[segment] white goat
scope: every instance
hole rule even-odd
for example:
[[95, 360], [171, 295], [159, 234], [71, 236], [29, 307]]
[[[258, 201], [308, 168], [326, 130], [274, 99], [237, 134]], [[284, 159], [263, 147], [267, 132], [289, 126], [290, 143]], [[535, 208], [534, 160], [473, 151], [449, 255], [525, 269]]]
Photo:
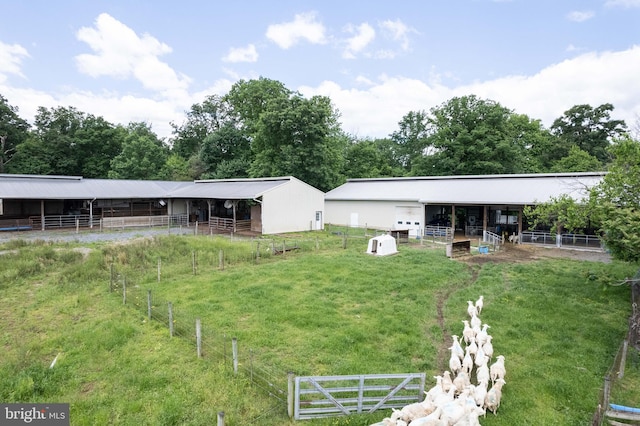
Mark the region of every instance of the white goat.
[[519, 235], [515, 233], [512, 233], [508, 238], [509, 242], [514, 243], [514, 244], [518, 243], [519, 239]]
[[489, 357], [485, 355], [483, 359], [485, 360], [478, 367], [476, 371], [476, 378], [478, 383], [486, 382], [487, 384], [490, 379], [490, 373], [489, 368], [487, 364], [489, 359]]
[[435, 411], [425, 417], [419, 418], [411, 422], [411, 426], [448, 426], [445, 420], [441, 419], [442, 411], [442, 407], [437, 407]]
[[471, 317], [476, 316], [479, 314], [474, 304], [474, 302], [469, 300], [468, 303], [467, 312], [470, 318]]
[[491, 327], [487, 324], [483, 324], [482, 328], [476, 335], [476, 343], [477, 343], [479, 347], [483, 346], [487, 339], [488, 334], [487, 329]]
[[490, 373], [491, 379], [494, 384], [500, 379], [504, 380], [506, 373], [506, 369], [504, 363], [505, 357], [502, 355], [498, 355], [495, 363], [490, 366]]
[[476, 404], [477, 405], [482, 407], [484, 404], [485, 399], [488, 388], [488, 381], [479, 381], [477, 385], [475, 386], [474, 391], [474, 397]]
[[488, 359], [492, 359], [493, 353], [494, 352], [492, 342], [492, 336], [488, 334], [487, 339], [487, 340], [483, 346], [483, 350], [484, 354], [490, 358]]
[[462, 368], [461, 361], [457, 354], [452, 351], [449, 362], [449, 368], [452, 374], [457, 374]]
[[494, 413], [495, 415], [500, 405], [501, 398], [502, 394], [502, 386], [507, 383], [502, 379], [498, 379], [494, 384], [491, 389], [489, 389], [485, 398], [485, 409]]
[[453, 343], [451, 348], [452, 352], [456, 354], [460, 359], [461, 361], [464, 357], [465, 353], [458, 339], [458, 335], [452, 335]]
[[463, 339], [468, 346], [470, 339], [475, 337], [475, 333], [471, 327], [468, 320], [463, 320], [464, 328], [462, 336], [463, 336]]
[[471, 355], [475, 356], [477, 353], [478, 349], [478, 345], [476, 344], [475, 337], [471, 339], [470, 343], [467, 347]]
[[477, 312], [477, 315], [480, 315], [482, 311], [484, 302], [483, 297], [481, 294], [478, 299], [477, 299], [475, 303], [475, 307]]
[[478, 349], [475, 356], [474, 362], [477, 367], [479, 367], [483, 364], [485, 363], [485, 355], [483, 350], [481, 346], [478, 346]]
[[465, 348], [465, 357], [463, 358], [462, 365], [462, 371], [463, 371], [469, 375], [470, 375], [474, 365], [473, 359], [471, 355], [469, 346], [468, 346], [466, 347]]
[[480, 330], [482, 323], [480, 319], [477, 315], [473, 315], [470, 320], [470, 324], [472, 328], [477, 334], [477, 330]]
[[444, 393], [448, 393], [453, 386], [453, 385], [450, 371], [445, 371], [443, 372], [442, 381], [442, 385]]

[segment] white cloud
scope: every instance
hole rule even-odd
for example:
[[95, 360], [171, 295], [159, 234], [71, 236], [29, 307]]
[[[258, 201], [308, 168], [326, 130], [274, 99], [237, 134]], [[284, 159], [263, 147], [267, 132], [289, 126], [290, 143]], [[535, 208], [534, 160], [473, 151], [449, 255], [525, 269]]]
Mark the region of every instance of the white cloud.
[[0, 82], [5, 81], [6, 79], [6, 74], [10, 74], [17, 75], [24, 78], [21, 68], [22, 60], [30, 57], [28, 51], [23, 47], [17, 44], [9, 45], [0, 41]]
[[363, 23], [356, 27], [349, 25], [346, 29], [347, 32], [354, 34], [353, 37], [348, 38], [346, 42], [347, 44], [342, 56], [347, 59], [351, 59], [355, 58], [355, 54], [359, 53], [369, 45], [375, 38], [375, 30], [367, 23]]
[[401, 47], [403, 51], [409, 50], [409, 33], [415, 31], [406, 25], [398, 19], [394, 21], [387, 20], [380, 23], [380, 27], [394, 40], [400, 42]]
[[640, 81], [637, 77], [640, 73], [640, 45], [627, 50], [618, 52], [587, 53], [548, 67], [531, 76], [513, 76], [457, 87], [447, 87], [435, 81], [429, 82], [398, 76], [394, 77], [382, 76], [375, 81], [359, 78], [358, 82], [368, 81], [371, 85], [362, 89], [344, 88], [334, 82], [326, 81], [315, 87], [302, 86], [298, 90], [306, 96], [317, 95], [329, 96], [341, 113], [343, 130], [361, 137], [386, 137], [397, 128], [397, 124], [406, 113], [417, 110], [428, 110], [441, 104], [456, 96], [474, 95], [499, 102], [503, 106], [534, 119], [540, 119], [547, 128], [570, 107], [580, 104], [588, 104], [594, 107], [610, 102], [614, 107], [612, 118], [625, 120], [630, 127], [640, 116]]
[[250, 44], [246, 47], [242, 48], [230, 48], [228, 54], [221, 59], [225, 62], [229, 62], [233, 63], [242, 62], [256, 62], [258, 59], [258, 53], [254, 44]]
[[173, 51], [168, 45], [147, 34], [139, 36], [130, 28], [105, 13], [99, 15], [93, 28], [84, 27], [79, 30], [76, 35], [79, 40], [88, 44], [95, 54], [82, 54], [75, 57], [78, 70], [93, 77], [108, 76], [120, 78], [134, 77], [147, 89], [159, 93], [168, 98], [185, 97], [190, 80], [187, 76], [177, 73], [165, 62], [160, 61], [158, 57]]
[[567, 19], [574, 22], [583, 22], [588, 20], [594, 17], [595, 13], [592, 11], [572, 11], [567, 15]]
[[632, 8], [639, 7], [640, 9], [640, 0], [608, 0], [605, 4], [606, 7], [617, 7]]
[[324, 25], [320, 22], [316, 22], [316, 13], [312, 12], [300, 14], [295, 15], [294, 20], [290, 22], [278, 24], [272, 24], [267, 28], [266, 37], [283, 49], [288, 49], [296, 44], [301, 40], [305, 40], [310, 43], [315, 44], [323, 44], [326, 42]]

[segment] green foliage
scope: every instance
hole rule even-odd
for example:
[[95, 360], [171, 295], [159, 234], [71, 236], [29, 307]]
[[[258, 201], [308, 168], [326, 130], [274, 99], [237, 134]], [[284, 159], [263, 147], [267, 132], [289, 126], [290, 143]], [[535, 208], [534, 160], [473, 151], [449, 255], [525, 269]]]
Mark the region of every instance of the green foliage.
[[122, 151], [111, 160], [111, 169], [109, 172], [109, 178], [114, 179], [133, 179], [146, 180], [161, 179], [165, 178], [164, 173], [168, 155], [168, 150], [146, 124], [142, 123], [132, 123], [128, 129], [128, 134], [125, 138], [123, 144]]
[[29, 127], [28, 122], [18, 115], [18, 108], [10, 105], [4, 96], [0, 95], [0, 173], [6, 173], [5, 167], [12, 159], [16, 151], [16, 147], [27, 139]]
[[576, 105], [564, 112], [563, 116], [555, 120], [551, 127], [551, 131], [558, 137], [558, 142], [554, 147], [554, 154], [557, 160], [568, 155], [572, 146], [588, 153], [602, 163], [608, 161], [607, 150], [611, 141], [623, 136], [626, 130], [626, 123], [622, 120], [611, 120], [610, 115], [614, 108], [612, 104], [606, 103], [594, 108], [587, 104]]
[[551, 172], [577, 172], [600, 171], [603, 169], [602, 163], [598, 159], [587, 152], [574, 145], [569, 150], [568, 155], [555, 162], [552, 168]]
[[520, 121], [509, 120], [514, 113], [494, 101], [480, 99], [474, 95], [452, 98], [441, 106], [431, 109], [428, 125], [429, 130], [426, 147], [423, 151], [421, 157], [415, 160], [412, 169], [412, 175], [460, 175], [518, 173], [528, 170], [525, 164], [525, 148], [522, 144]]
[[614, 158], [609, 169], [609, 173], [605, 175], [601, 184], [592, 191], [591, 197], [602, 223], [603, 238], [607, 247], [616, 258], [632, 261], [640, 260], [640, 212], [638, 208], [640, 204], [640, 142], [627, 137], [614, 142], [608, 150]]
[[534, 206], [526, 206], [523, 210], [524, 216], [528, 219], [530, 227], [533, 229], [540, 227], [547, 228], [553, 233], [560, 233], [564, 232], [575, 233], [582, 233], [586, 232], [585, 230], [597, 227], [597, 223], [592, 218], [592, 211], [589, 207], [589, 204], [584, 201], [577, 201], [569, 195], [564, 194], [557, 197], [553, 197], [544, 203], [540, 203]]

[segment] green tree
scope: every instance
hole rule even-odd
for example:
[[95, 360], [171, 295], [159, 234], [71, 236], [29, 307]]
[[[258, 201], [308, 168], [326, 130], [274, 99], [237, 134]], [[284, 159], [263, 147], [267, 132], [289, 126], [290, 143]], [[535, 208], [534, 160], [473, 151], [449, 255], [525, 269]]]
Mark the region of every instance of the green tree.
[[345, 140], [339, 129], [337, 120], [338, 114], [327, 97], [317, 96], [307, 99], [296, 93], [289, 98], [276, 98], [269, 101], [260, 115], [255, 131], [252, 146], [254, 158], [250, 168], [250, 175], [254, 177], [292, 175], [317, 188], [324, 191], [331, 189], [341, 183], [343, 178], [341, 174]]
[[29, 132], [29, 125], [26, 120], [22, 119], [18, 114], [18, 108], [9, 104], [6, 98], [0, 95], [0, 173], [5, 173], [5, 167], [12, 159], [16, 151], [16, 147], [27, 139]]
[[603, 167], [600, 161], [592, 155], [576, 146], [572, 146], [569, 151], [568, 155], [555, 162], [551, 171], [556, 172], [576, 172], [599, 171], [603, 170]]
[[272, 104], [288, 100], [293, 93], [283, 85], [285, 84], [278, 81], [260, 77], [259, 79], [249, 80], [240, 80], [234, 84], [224, 99], [230, 104], [233, 111], [233, 115], [235, 119], [250, 136], [254, 136], [257, 131], [257, 127], [262, 114], [270, 108]]
[[405, 115], [399, 123], [399, 130], [392, 133], [391, 135], [393, 159], [397, 162], [404, 168], [406, 172], [410, 172], [414, 163], [424, 155], [429, 143], [428, 139], [429, 133], [429, 117], [425, 111], [411, 111]]
[[547, 201], [533, 206], [526, 206], [523, 212], [529, 223], [529, 226], [534, 229], [540, 227], [545, 228], [549, 228], [551, 233], [561, 233], [565, 232], [574, 233], [583, 233], [597, 224], [592, 221], [592, 211], [588, 200], [577, 200], [565, 194], [555, 197]]
[[212, 178], [229, 178], [248, 177], [248, 169], [251, 162], [251, 147], [250, 142], [244, 131], [240, 129], [232, 123], [229, 122], [224, 124], [221, 128], [207, 136], [203, 142], [199, 153], [199, 157], [205, 169], [203, 173], [203, 177]]
[[344, 164], [343, 175], [347, 178], [374, 178], [384, 176], [390, 176], [390, 166], [375, 141], [367, 140], [361, 140], [359, 141], [352, 141], [347, 145], [344, 157]]
[[82, 176], [92, 178], [106, 178], [109, 172], [111, 159], [120, 152], [125, 133], [102, 118], [86, 114], [72, 107], [62, 107], [47, 109], [41, 106], [36, 114], [34, 128], [28, 140], [16, 147], [12, 171], [16, 173], [69, 175]]
[[556, 161], [568, 155], [571, 147], [575, 146], [595, 157], [602, 163], [607, 163], [607, 148], [613, 140], [622, 136], [626, 131], [626, 125], [624, 121], [611, 119], [611, 113], [614, 109], [612, 104], [607, 103], [594, 108], [587, 104], [576, 105], [564, 112], [563, 116], [555, 120], [551, 127], [552, 133], [558, 137], [557, 142], [551, 151]]
[[201, 148], [201, 145], [208, 136], [217, 131], [231, 121], [231, 108], [228, 102], [218, 95], [210, 95], [200, 104], [196, 104], [192, 105], [191, 110], [187, 112], [185, 121], [179, 125], [171, 123], [173, 128], [172, 151], [187, 160], [193, 155], [197, 155]]
[[519, 128], [510, 122], [513, 112], [494, 101], [480, 99], [474, 95], [454, 98], [430, 111], [428, 137], [425, 153], [421, 158], [416, 160], [412, 170], [412, 175], [471, 175], [511, 173], [520, 173], [526, 170], [525, 163], [526, 157], [521, 135], [516, 132]]
[[591, 196], [593, 205], [602, 223], [602, 237], [607, 247], [615, 258], [636, 262], [640, 260], [640, 142], [627, 136], [613, 142], [608, 150], [613, 158], [612, 162], [607, 173], [600, 184], [592, 192]]
[[127, 129], [128, 133], [124, 140], [122, 151], [116, 157], [111, 160], [111, 169], [109, 172], [108, 177], [112, 179], [128, 179], [147, 180], [166, 179], [166, 170], [165, 166], [168, 156], [168, 149], [146, 123], [130, 123]]
[[187, 181], [192, 180], [192, 178], [189, 167], [188, 161], [184, 159], [184, 158], [177, 154], [170, 154], [167, 158], [161, 177], [165, 180], [178, 181]]

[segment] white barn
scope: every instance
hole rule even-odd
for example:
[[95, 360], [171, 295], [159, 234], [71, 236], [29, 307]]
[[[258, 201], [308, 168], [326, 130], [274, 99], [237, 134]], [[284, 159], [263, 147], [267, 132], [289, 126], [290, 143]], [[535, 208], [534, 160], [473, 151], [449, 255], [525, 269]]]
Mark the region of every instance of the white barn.
[[292, 176], [249, 179], [204, 180], [191, 182], [131, 180], [90, 179], [74, 176], [50, 176], [1, 174], [0, 179], [0, 230], [27, 229], [44, 229], [48, 227], [82, 226], [92, 227], [99, 223], [125, 223], [124, 218], [129, 218], [129, 224], [144, 223], [146, 217], [149, 223], [174, 223], [187, 224], [198, 221], [217, 231], [232, 232], [244, 231], [262, 234], [271, 234], [324, 229], [324, 193]]
[[459, 232], [464, 231], [466, 235], [482, 235], [483, 229], [499, 233], [517, 233], [523, 230], [522, 209], [528, 205], [534, 205], [565, 194], [579, 200], [586, 198], [589, 188], [599, 183], [604, 175], [603, 171], [579, 173], [531, 174], [418, 177], [358, 179], [352, 179], [325, 194], [326, 223], [391, 230], [408, 230], [411, 236], [417, 236], [428, 224], [450, 227]]

